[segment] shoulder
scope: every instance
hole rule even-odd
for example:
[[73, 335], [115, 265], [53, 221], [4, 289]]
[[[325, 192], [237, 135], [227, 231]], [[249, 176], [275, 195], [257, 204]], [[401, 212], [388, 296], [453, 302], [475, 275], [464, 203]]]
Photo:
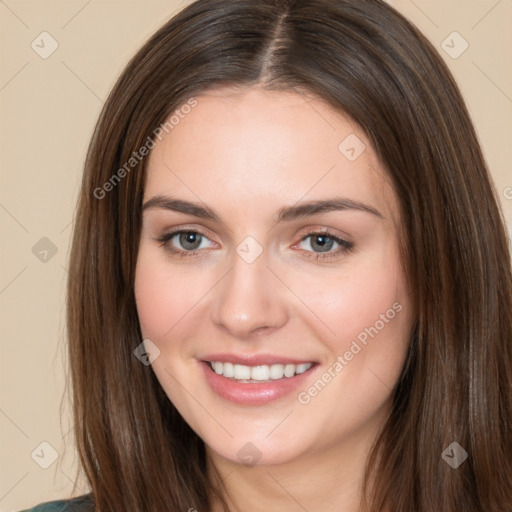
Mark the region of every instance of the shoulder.
[[20, 512], [92, 512], [94, 509], [94, 502], [92, 494], [86, 494], [75, 498], [42, 503], [30, 509], [22, 511]]

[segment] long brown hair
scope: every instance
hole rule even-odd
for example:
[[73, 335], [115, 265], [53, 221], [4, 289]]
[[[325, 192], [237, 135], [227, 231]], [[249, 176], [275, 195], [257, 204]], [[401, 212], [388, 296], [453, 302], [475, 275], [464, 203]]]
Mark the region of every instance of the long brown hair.
[[[129, 162], [135, 152], [155, 138], [155, 131], [179, 107], [211, 88], [255, 86], [315, 95], [355, 120], [369, 137], [397, 194], [403, 221], [401, 241], [403, 262], [415, 309], [415, 322], [407, 359], [393, 394], [393, 409], [368, 458], [364, 497], [364, 510], [427, 512], [502, 512], [512, 510], [512, 275], [504, 220], [471, 120], [456, 83], [435, 49], [412, 24], [382, 0], [198, 0], [181, 11], [154, 34], [124, 69], [106, 102], [90, 142], [76, 214], [70, 259], [67, 319], [76, 439], [81, 463], [93, 492], [96, 509], [101, 512], [209, 511], [214, 496], [222, 496], [222, 485], [209, 474], [203, 441], [192, 431], [167, 398], [150, 367], [142, 364], [132, 353], [142, 340], [134, 297], [134, 275], [141, 225], [141, 210], [147, 158]], [[455, 441], [469, 454], [467, 460], [454, 470], [441, 455]]]

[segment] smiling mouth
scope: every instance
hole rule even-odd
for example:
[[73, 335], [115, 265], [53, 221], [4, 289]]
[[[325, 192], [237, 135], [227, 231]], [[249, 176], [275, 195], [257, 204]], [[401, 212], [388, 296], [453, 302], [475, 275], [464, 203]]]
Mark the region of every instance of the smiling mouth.
[[312, 362], [297, 364], [278, 364], [249, 366], [227, 362], [211, 361], [205, 361], [213, 372], [228, 379], [241, 383], [258, 383], [291, 378], [304, 373], [312, 368], [316, 363]]

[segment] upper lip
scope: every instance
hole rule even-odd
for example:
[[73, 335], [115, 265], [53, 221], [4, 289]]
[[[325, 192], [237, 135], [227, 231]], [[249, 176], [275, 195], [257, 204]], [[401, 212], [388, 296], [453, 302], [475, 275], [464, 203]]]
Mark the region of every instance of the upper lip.
[[294, 364], [296, 365], [316, 362], [312, 359], [298, 359], [290, 357], [267, 354], [236, 354], [220, 353], [218, 354], [210, 354], [200, 358], [202, 361], [217, 362], [226, 362], [234, 364], [239, 364], [247, 366], [269, 365], [278, 364]]

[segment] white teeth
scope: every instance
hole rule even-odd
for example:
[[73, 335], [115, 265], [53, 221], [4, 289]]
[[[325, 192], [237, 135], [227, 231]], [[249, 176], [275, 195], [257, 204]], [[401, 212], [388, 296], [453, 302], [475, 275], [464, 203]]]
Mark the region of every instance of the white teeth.
[[251, 379], [251, 368], [248, 366], [236, 364], [234, 366], [234, 373], [233, 377], [238, 380], [247, 380]]
[[270, 371], [269, 373], [270, 379], [280, 379], [283, 377], [284, 373], [284, 365], [280, 364], [275, 364], [270, 366]]
[[295, 372], [297, 374], [299, 374], [303, 373], [308, 370], [311, 366], [311, 364], [309, 363], [304, 363], [306, 364], [301, 364], [297, 365]]
[[232, 363], [226, 362], [224, 363], [223, 364], [223, 370], [222, 375], [225, 377], [230, 378], [234, 377], [234, 366]]
[[210, 362], [211, 366], [216, 373], [227, 378], [233, 378], [237, 380], [244, 381], [254, 380], [257, 381], [264, 381], [281, 379], [284, 377], [289, 378], [303, 373], [312, 367], [313, 363], [305, 363], [297, 365], [291, 364], [281, 364], [250, 366], [229, 363], [215, 362]]
[[293, 377], [295, 373], [295, 369], [296, 369], [295, 365], [291, 364], [288, 364], [284, 366], [284, 376], [287, 377]]
[[267, 380], [269, 380], [270, 374], [270, 370], [269, 366], [261, 365], [263, 366], [256, 366], [251, 368], [251, 378], [254, 380], [262, 381]]

